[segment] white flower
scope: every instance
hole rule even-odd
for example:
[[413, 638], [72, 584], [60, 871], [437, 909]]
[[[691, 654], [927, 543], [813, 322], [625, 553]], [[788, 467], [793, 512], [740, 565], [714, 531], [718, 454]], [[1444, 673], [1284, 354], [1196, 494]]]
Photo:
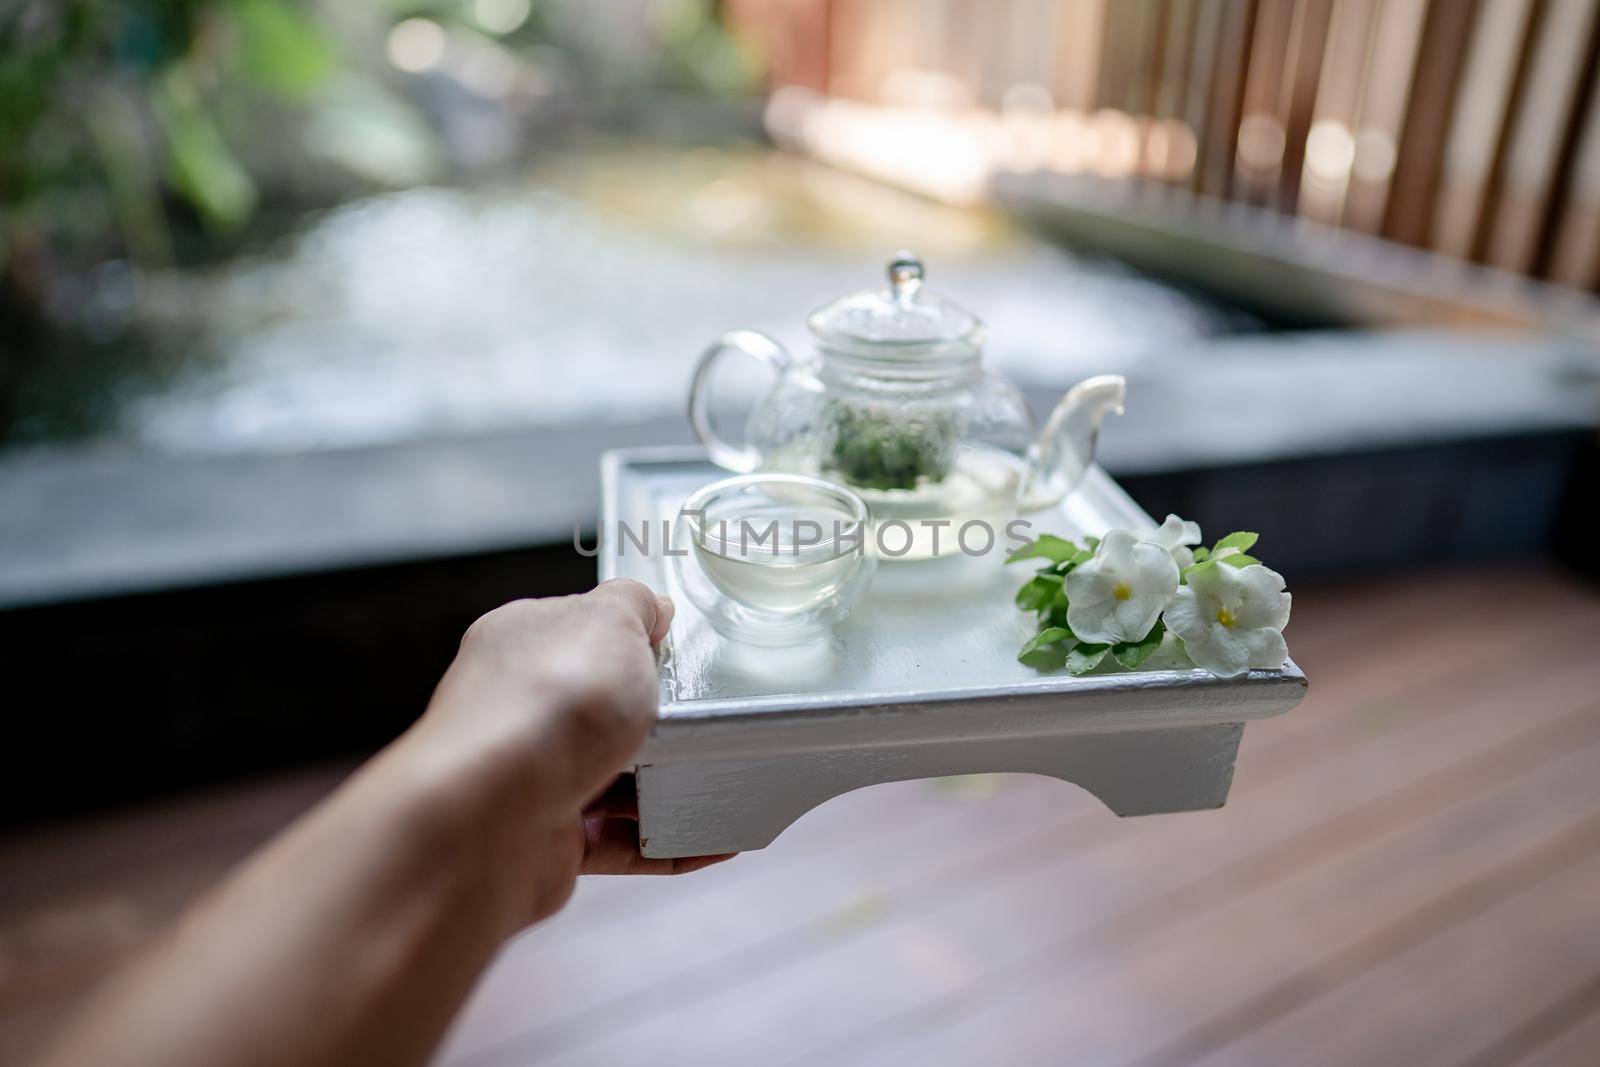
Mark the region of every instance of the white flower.
[[1281, 574], [1257, 563], [1242, 568], [1220, 563], [1203, 567], [1188, 576], [1188, 584], [1178, 589], [1165, 611], [1166, 626], [1181, 638], [1187, 652], [1197, 665], [1220, 677], [1238, 676], [1249, 668], [1280, 669], [1287, 658], [1287, 649], [1281, 631], [1289, 621], [1291, 601]]
[[1195, 562], [1192, 550], [1189, 546], [1200, 545], [1203, 540], [1199, 525], [1192, 521], [1184, 520], [1175, 514], [1169, 514], [1151, 539], [1167, 548], [1171, 553], [1178, 568], [1182, 571]]
[[1141, 541], [1127, 530], [1112, 530], [1106, 534], [1094, 557], [1065, 575], [1064, 587], [1068, 601], [1067, 622], [1074, 635], [1084, 642], [1112, 644], [1143, 639], [1147, 635], [1178, 585], [1179, 572], [1170, 552], [1163, 545], [1150, 541]]

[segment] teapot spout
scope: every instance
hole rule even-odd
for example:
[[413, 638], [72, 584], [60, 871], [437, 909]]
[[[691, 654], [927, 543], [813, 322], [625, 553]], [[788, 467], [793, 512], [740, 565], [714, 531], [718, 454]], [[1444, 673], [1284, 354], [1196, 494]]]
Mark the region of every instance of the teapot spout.
[[1049, 417], [1039, 437], [1028, 452], [1028, 476], [1021, 498], [1021, 511], [1026, 513], [1054, 506], [1079, 485], [1094, 459], [1101, 422], [1108, 410], [1123, 414], [1127, 380], [1122, 375], [1098, 375], [1084, 380], [1069, 390]]

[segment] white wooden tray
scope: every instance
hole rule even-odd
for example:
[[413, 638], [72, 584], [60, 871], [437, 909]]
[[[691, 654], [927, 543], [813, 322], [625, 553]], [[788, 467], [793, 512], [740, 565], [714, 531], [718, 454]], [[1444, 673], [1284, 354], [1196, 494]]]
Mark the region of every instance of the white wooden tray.
[[[1041, 674], [1015, 661], [1016, 651], [1034, 630], [1031, 617], [1015, 609], [1011, 596], [1032, 569], [1003, 566], [1000, 550], [986, 557], [883, 564], [864, 600], [828, 641], [788, 651], [749, 647], [719, 637], [681, 594], [674, 596], [678, 612], [662, 650], [661, 721], [635, 758], [643, 852], [657, 858], [760, 849], [815, 805], [856, 788], [880, 782], [976, 772], [1030, 772], [1058, 777], [1089, 790], [1120, 816], [1214, 808], [1226, 800], [1244, 722], [1287, 712], [1306, 694], [1306, 678], [1296, 665], [1225, 680], [1192, 668], [1087, 675]], [[676, 595], [675, 579], [662, 554], [662, 527], [693, 489], [725, 475], [697, 447], [611, 451], [603, 457], [600, 578], [628, 577]], [[1058, 510], [1031, 517], [1035, 531], [1095, 536], [1112, 527], [1153, 530], [1155, 523], [1098, 467]], [[649, 519], [648, 555], [617, 534], [620, 522], [639, 532]]]

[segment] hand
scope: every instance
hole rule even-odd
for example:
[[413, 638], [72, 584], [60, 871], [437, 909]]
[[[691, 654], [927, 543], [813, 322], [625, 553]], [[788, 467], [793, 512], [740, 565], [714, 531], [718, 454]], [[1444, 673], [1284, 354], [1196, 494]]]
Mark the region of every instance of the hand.
[[315, 1064], [424, 1064], [485, 966], [507, 937], [561, 907], [580, 873], [666, 873], [696, 869], [721, 857], [650, 861], [640, 856], [630, 780], [617, 777], [656, 722], [658, 681], [652, 648], [666, 634], [673, 607], [635, 582], [609, 582], [582, 596], [510, 603], [475, 622], [420, 721], [328, 798], [256, 854], [103, 989], [55, 1050], [52, 1064], [147, 1064], [173, 1067], [229, 1062]]
[[684, 873], [728, 857], [647, 859], [640, 855], [632, 776], [617, 776], [656, 722], [659, 684], [653, 649], [666, 634], [674, 606], [636, 582], [617, 579], [579, 596], [513, 602], [483, 616], [470, 628], [420, 723], [396, 747], [396, 758], [434, 783], [427, 793], [459, 832], [482, 828], [496, 868], [508, 879], [510, 921], [518, 928], [552, 914], [570, 897], [578, 873]]

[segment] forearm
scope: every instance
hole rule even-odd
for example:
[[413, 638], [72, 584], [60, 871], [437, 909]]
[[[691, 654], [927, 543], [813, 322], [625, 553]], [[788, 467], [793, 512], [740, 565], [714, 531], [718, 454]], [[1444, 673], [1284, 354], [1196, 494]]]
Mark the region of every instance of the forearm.
[[469, 796], [404, 742], [369, 765], [336, 794], [234, 874], [162, 941], [103, 993], [76, 1032], [49, 1062], [65, 1064], [328, 1064], [421, 1062], [435, 1045], [480, 971], [516, 923], [521, 903], [497, 866], [489, 819], [476, 819], [471, 806], [491, 799]]
[[583, 809], [603, 793], [654, 724], [658, 681], [651, 648], [666, 632], [672, 610], [637, 583], [612, 582], [585, 596], [511, 603], [477, 620], [419, 722], [324, 803], [246, 864], [101, 994], [49, 1062], [62, 1065], [153, 1065], [419, 1063], [427, 1058], [482, 969], [506, 936], [560, 909], [581, 870], [671, 873], [710, 863], [643, 859], [638, 855], [636, 826], [601, 817], [587, 835]]

